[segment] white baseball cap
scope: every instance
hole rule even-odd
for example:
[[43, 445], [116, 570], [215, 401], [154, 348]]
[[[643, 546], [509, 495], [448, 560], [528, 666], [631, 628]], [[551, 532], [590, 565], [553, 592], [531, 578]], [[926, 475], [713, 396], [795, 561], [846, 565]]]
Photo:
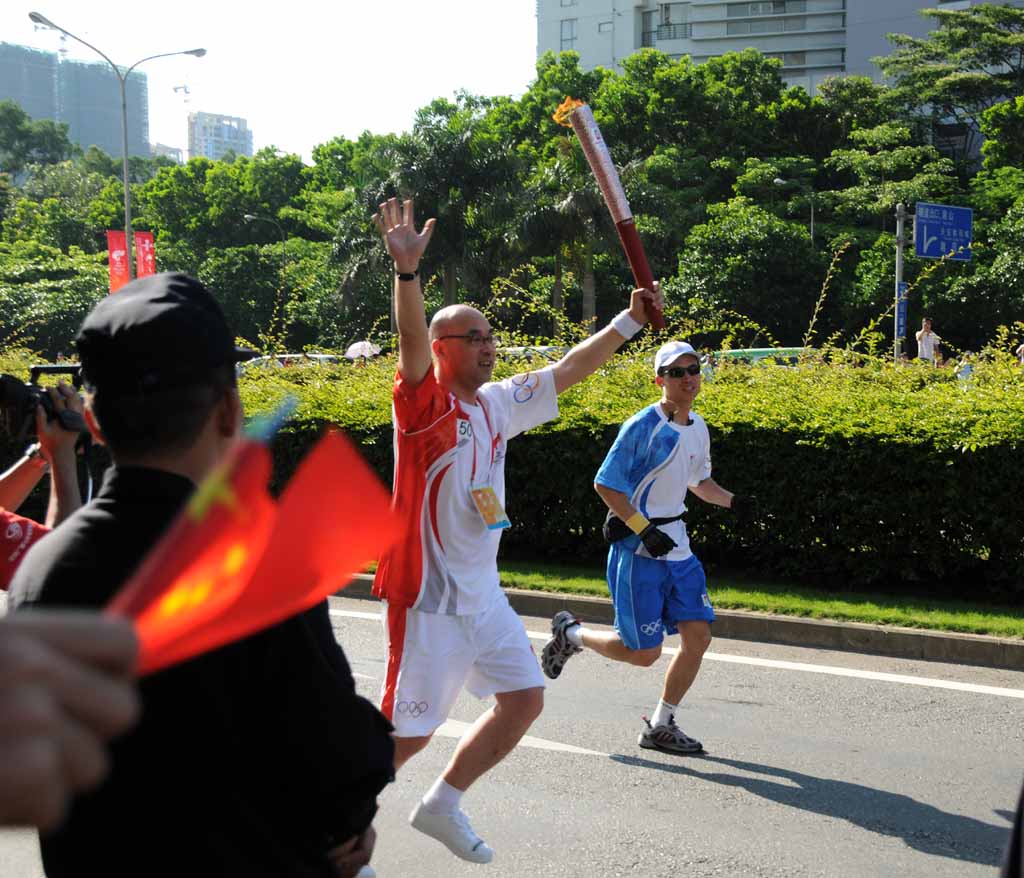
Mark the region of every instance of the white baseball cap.
[[692, 355], [699, 361], [699, 356], [693, 347], [688, 343], [680, 341], [674, 341], [664, 344], [655, 354], [654, 362], [655, 376], [659, 373], [662, 368], [670, 364], [683, 355]]

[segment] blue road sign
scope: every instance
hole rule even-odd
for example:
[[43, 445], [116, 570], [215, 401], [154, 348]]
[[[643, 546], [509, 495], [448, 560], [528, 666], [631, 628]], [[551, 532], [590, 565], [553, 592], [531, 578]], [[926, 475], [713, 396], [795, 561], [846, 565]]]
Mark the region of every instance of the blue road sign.
[[925, 258], [941, 258], [945, 256], [953, 260], [968, 261], [972, 258], [970, 247], [973, 230], [973, 209], [967, 208], [920, 202], [915, 207], [914, 228], [915, 256]]
[[907, 325], [907, 303], [906, 294], [908, 286], [907, 282], [901, 282], [899, 285], [897, 306], [896, 307], [896, 323], [895, 334], [897, 338], [905, 337]]

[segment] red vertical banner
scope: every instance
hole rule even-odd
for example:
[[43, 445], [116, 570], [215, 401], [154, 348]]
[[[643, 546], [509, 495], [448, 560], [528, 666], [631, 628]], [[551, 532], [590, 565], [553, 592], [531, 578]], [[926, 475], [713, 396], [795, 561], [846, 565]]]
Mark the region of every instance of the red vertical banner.
[[107, 234], [109, 259], [110, 293], [113, 293], [129, 282], [130, 278], [127, 249], [127, 240], [124, 231], [108, 230]]
[[146, 231], [135, 231], [134, 235], [136, 262], [136, 276], [141, 278], [146, 276], [155, 274], [155, 257], [154, 242], [152, 232]]

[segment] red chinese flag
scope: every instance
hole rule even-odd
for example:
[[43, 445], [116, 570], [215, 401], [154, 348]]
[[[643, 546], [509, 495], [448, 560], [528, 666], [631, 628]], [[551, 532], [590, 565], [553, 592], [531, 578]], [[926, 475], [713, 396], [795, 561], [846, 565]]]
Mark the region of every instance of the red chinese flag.
[[139, 674], [149, 673], [251, 634], [301, 612], [345, 585], [351, 576], [398, 538], [398, 523], [390, 508], [390, 496], [350, 443], [338, 434], [327, 434], [308, 455], [276, 505], [266, 493], [270, 457], [263, 446], [248, 440], [229, 466], [201, 485], [190, 505], [108, 609], [135, 620], [141, 644]]
[[108, 230], [107, 233], [110, 283], [110, 293], [113, 293], [129, 282], [130, 278], [127, 249], [127, 239], [124, 231]]
[[154, 242], [152, 232], [146, 231], [135, 231], [134, 235], [136, 262], [136, 276], [142, 278], [156, 273]]
[[269, 452], [264, 445], [246, 439], [238, 446], [227, 462], [201, 484], [173, 525], [110, 604], [109, 611], [135, 620], [142, 646], [140, 660], [141, 672], [151, 671], [154, 660], [186, 630], [202, 623], [236, 603], [258, 564], [273, 527], [275, 508], [266, 488], [271, 469]]

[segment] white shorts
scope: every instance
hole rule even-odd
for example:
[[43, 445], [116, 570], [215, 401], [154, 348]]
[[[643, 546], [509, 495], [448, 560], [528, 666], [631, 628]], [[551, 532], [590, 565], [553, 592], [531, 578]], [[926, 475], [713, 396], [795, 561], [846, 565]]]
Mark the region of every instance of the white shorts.
[[387, 668], [382, 692], [381, 709], [394, 726], [398, 737], [418, 737], [432, 734], [446, 719], [463, 686], [476, 697], [483, 699], [495, 694], [545, 686], [544, 678], [522, 621], [502, 592], [491, 606], [482, 613], [466, 615], [447, 615], [386, 606], [384, 622], [387, 645]]

